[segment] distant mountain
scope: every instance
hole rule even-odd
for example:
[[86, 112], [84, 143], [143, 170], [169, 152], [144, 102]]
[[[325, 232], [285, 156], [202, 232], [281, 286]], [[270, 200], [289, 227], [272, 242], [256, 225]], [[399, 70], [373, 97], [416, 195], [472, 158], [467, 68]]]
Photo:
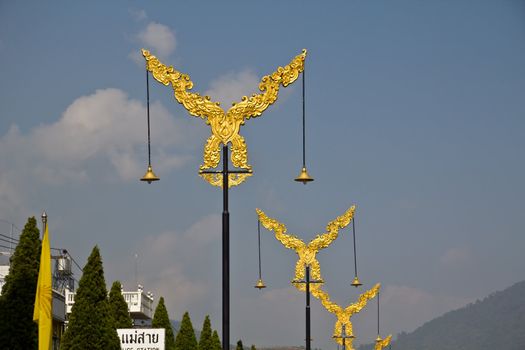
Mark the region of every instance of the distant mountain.
[[[525, 350], [525, 281], [516, 284], [502, 291], [494, 293], [481, 301], [477, 301], [457, 310], [449, 312], [426, 323], [411, 333], [400, 333], [392, 345], [392, 349], [413, 350]], [[359, 346], [358, 350], [368, 350], [373, 349], [373, 344]]]

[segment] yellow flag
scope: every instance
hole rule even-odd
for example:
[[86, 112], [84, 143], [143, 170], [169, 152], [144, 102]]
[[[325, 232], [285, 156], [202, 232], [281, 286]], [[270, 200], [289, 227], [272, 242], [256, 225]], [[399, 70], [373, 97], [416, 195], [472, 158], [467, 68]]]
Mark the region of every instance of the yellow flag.
[[46, 223], [42, 246], [40, 262], [40, 266], [34, 309], [33, 320], [38, 323], [38, 350], [47, 350], [51, 349], [52, 323], [52, 286], [51, 263], [51, 256], [48, 229], [48, 226]]

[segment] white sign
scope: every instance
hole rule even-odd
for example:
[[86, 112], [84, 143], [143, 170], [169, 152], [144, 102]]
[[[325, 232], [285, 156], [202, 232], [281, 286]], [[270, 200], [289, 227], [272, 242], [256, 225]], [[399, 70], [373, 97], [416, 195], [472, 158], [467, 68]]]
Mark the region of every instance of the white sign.
[[165, 329], [163, 328], [154, 329], [144, 328], [139, 328], [135, 329], [116, 329], [120, 340], [121, 350], [165, 350]]

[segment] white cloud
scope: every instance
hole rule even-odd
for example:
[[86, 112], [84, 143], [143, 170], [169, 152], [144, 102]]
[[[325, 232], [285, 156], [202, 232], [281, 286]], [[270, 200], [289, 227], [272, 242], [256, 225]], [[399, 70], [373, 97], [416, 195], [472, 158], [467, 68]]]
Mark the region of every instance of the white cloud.
[[139, 247], [141, 258], [140, 280], [147, 288], [155, 291], [158, 295], [165, 297], [166, 306], [173, 318], [179, 318], [185, 310], [192, 310], [192, 314], [208, 314], [216, 306], [211, 296], [218, 292], [213, 289], [218, 287], [217, 260], [209, 251], [214, 251], [220, 238], [220, 232], [221, 220], [219, 215], [211, 215], [203, 217], [183, 232], [172, 231], [146, 237]]
[[222, 76], [211, 82], [210, 87], [204, 94], [207, 95], [214, 101], [220, 102], [224, 109], [226, 110], [230, 107], [232, 102], [237, 102], [241, 101], [242, 96], [249, 96], [254, 93], [261, 93], [258, 89], [259, 79], [251, 70], [244, 70], [237, 73], [230, 73]]
[[148, 17], [146, 12], [142, 9], [130, 9], [129, 12], [133, 18], [137, 21], [142, 21], [147, 19]]
[[14, 222], [17, 220], [20, 213], [24, 213], [28, 212], [24, 204], [24, 199], [17, 186], [14, 186], [14, 183], [10, 179], [16, 174], [13, 174], [12, 169], [8, 169], [4, 168], [4, 169], [0, 175], [0, 212], [2, 218], [8, 218]]
[[[100, 174], [100, 161], [109, 163], [122, 180], [133, 180], [142, 175], [145, 165], [147, 136], [145, 107], [137, 100], [129, 99], [123, 91], [116, 89], [101, 89], [90, 95], [79, 97], [69, 106], [57, 122], [39, 125], [24, 136], [16, 126], [11, 127], [7, 134], [0, 138], [0, 158], [12, 168], [30, 175], [42, 182], [59, 184], [65, 181], [88, 181], [94, 173]], [[178, 123], [161, 104], [155, 103], [151, 106], [153, 145], [153, 158], [159, 160], [159, 169], [165, 170], [181, 165], [186, 160], [186, 156], [167, 156], [165, 151], [174, 145], [181, 144], [188, 140], [180, 130]], [[10, 159], [9, 154], [16, 154], [16, 159]], [[7, 195], [8, 191], [3, 191], [3, 196]]]
[[[241, 336], [251, 343], [260, 344], [267, 346], [278, 346], [301, 344], [304, 337], [304, 326], [300, 326], [304, 323], [305, 294], [290, 286], [277, 288], [269, 285], [267, 289], [260, 291], [250, 286], [242, 298], [235, 299], [233, 309], [232, 328], [236, 334], [234, 336]], [[313, 332], [315, 338], [316, 324], [320, 314], [315, 298], [312, 298]]]
[[456, 267], [459, 265], [463, 265], [471, 260], [472, 257], [469, 249], [460, 247], [454, 247], [447, 250], [440, 258], [440, 263], [446, 266], [451, 267]]
[[173, 53], [176, 47], [176, 38], [175, 34], [168, 26], [158, 23], [154, 22], [150, 22], [137, 36], [140, 43], [146, 48], [153, 52], [157, 56], [161, 58], [166, 58]]

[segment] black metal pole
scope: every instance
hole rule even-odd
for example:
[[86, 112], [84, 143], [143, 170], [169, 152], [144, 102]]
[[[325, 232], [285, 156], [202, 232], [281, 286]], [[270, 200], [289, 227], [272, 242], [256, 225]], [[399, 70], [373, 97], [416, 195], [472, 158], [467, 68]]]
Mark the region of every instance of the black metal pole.
[[311, 327], [310, 316], [310, 268], [307, 264], [306, 269], [306, 350], [311, 350], [310, 327]]
[[228, 166], [228, 149], [227, 145], [223, 145], [223, 203], [222, 226], [222, 290], [222, 334], [222, 350], [229, 350], [230, 338], [230, 328], [229, 330], [230, 322], [230, 293], [229, 289], [230, 285], [229, 280], [229, 223], [228, 200], [228, 190], [229, 184], [228, 179], [229, 175]]
[[343, 324], [342, 327], [343, 343], [342, 350], [346, 350], [346, 337], [347, 339], [346, 332], [346, 325]]

